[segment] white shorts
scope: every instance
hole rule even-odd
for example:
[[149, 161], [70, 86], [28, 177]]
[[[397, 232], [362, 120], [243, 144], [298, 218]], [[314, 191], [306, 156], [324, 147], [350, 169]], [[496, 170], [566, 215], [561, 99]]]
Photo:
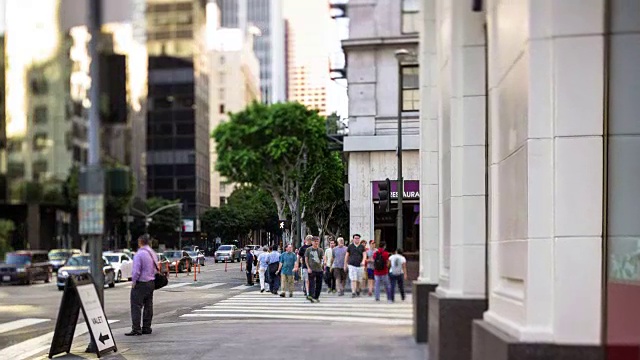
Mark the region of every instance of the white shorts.
[[309, 280], [308, 271], [308, 269], [306, 268], [302, 268], [302, 280], [305, 281]]
[[350, 265], [348, 265], [349, 275], [350, 280], [353, 281], [362, 281], [364, 272], [363, 271], [363, 267], [358, 267]]

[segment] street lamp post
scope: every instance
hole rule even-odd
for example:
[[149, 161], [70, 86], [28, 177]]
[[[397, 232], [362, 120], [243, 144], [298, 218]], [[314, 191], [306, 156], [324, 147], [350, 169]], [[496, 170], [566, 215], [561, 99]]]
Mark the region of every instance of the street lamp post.
[[398, 172], [397, 179], [397, 203], [398, 207], [397, 214], [397, 248], [402, 248], [403, 246], [404, 235], [403, 222], [403, 194], [404, 188], [403, 179], [402, 154], [403, 150], [402, 143], [402, 107], [403, 103], [402, 84], [403, 73], [402, 72], [402, 60], [411, 53], [405, 49], [400, 49], [395, 52], [395, 56], [397, 60], [398, 70], [398, 93], [397, 116], [397, 168]]
[[179, 231], [180, 235], [179, 244], [181, 250], [182, 248], [182, 241], [181, 237], [182, 231], [182, 209], [183, 203], [174, 203], [167, 205], [163, 206], [155, 210], [150, 213], [146, 213], [139, 210], [135, 208], [131, 207], [130, 210], [144, 217], [145, 219], [145, 233], [149, 234], [148, 233], [148, 228], [149, 224], [152, 220], [153, 216], [167, 209], [178, 207], [180, 212], [180, 222]]

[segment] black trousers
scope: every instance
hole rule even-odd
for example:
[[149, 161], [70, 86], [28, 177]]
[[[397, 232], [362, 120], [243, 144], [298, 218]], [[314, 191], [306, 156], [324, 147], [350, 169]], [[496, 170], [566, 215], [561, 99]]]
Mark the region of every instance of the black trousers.
[[334, 275], [332, 270], [327, 266], [326, 268], [325, 266], [325, 277], [327, 285], [328, 286], [330, 290], [336, 290], [336, 279]]
[[401, 295], [401, 299], [404, 300], [405, 299], [404, 278], [404, 274], [395, 275], [391, 274], [390, 273], [391, 293], [391, 300], [395, 302], [395, 292], [396, 284], [397, 284]]
[[277, 293], [280, 287], [280, 277], [276, 275], [279, 266], [279, 262], [275, 263], [273, 263], [269, 264], [267, 271], [269, 276], [267, 278], [268, 283], [270, 292], [275, 293]]
[[322, 290], [323, 276], [323, 272], [321, 271], [312, 271], [314, 272], [309, 272], [309, 295], [313, 297], [315, 299], [319, 299]]
[[[150, 330], [153, 316], [153, 303], [154, 281], [150, 281], [148, 282], [136, 282], [135, 287], [131, 288], [130, 298], [131, 308], [132, 330], [137, 331], [146, 330]], [[142, 314], [142, 329], [140, 325], [141, 319]]]
[[249, 285], [253, 285], [253, 278], [252, 269], [252, 265], [250, 262], [248, 265], [247, 263], [246, 272], [247, 284]]

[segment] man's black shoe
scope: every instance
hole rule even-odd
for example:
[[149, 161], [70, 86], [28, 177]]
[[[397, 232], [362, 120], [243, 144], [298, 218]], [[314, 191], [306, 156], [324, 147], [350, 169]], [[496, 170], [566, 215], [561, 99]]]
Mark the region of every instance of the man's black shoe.
[[143, 329], [142, 332], [143, 336], [144, 335], [152, 334], [152, 329]]
[[142, 335], [142, 332], [133, 330], [131, 332], [127, 333], [125, 333], [125, 336], [138, 336]]
[[261, 289], [260, 293], [261, 292], [262, 294], [265, 290], [266, 289]]

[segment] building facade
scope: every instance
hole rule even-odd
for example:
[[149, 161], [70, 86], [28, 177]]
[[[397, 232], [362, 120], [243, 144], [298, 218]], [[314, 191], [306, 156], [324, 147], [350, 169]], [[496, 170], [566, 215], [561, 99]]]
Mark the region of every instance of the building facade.
[[259, 60], [260, 70], [261, 100], [266, 103], [284, 102], [287, 98], [286, 86], [285, 47], [285, 21], [283, 15], [283, 0], [216, 0], [220, 13], [220, 25], [224, 28], [239, 28], [245, 31], [251, 26], [257, 27], [261, 34], [255, 38], [253, 49], [255, 54]]
[[422, 193], [431, 194], [421, 198], [421, 227], [420, 277], [414, 288], [416, 341], [428, 342], [430, 359], [634, 359], [640, 357], [640, 314], [636, 308], [640, 298], [639, 246], [638, 207], [638, 136], [640, 123], [637, 118], [640, 73], [635, 65], [640, 55], [640, 7], [637, 1], [541, 1], [519, 2], [491, 0], [476, 3], [447, 0], [421, 0], [420, 63], [421, 67], [420, 160]]
[[149, 55], [149, 109], [147, 121], [149, 139], [147, 145], [148, 196], [156, 196], [172, 200], [180, 199], [183, 203], [183, 216], [189, 223], [193, 222], [195, 233], [200, 230], [199, 216], [209, 207], [210, 199], [209, 168], [209, 61], [206, 50], [207, 40], [206, 32], [207, 12], [207, 2], [203, 0], [183, 0], [179, 1], [147, 0], [146, 9], [147, 48]]
[[[221, 28], [216, 31], [215, 35], [214, 46], [210, 54], [211, 74], [211, 81], [210, 102], [212, 111], [210, 113], [210, 127], [212, 131], [221, 123], [228, 120], [229, 113], [240, 112], [248, 105], [255, 101], [260, 101], [261, 92], [260, 83], [260, 63], [253, 50], [253, 35], [244, 33], [241, 29], [227, 29]], [[210, 139], [210, 147], [211, 175], [210, 179], [211, 191], [211, 206], [216, 207], [223, 205], [237, 186], [221, 177], [215, 169], [215, 164], [217, 157], [214, 139]]]
[[[397, 180], [397, 161], [398, 115], [402, 120], [403, 164], [405, 185], [405, 197], [403, 209], [405, 235], [404, 244], [405, 251], [414, 252], [419, 248], [420, 230], [420, 191], [415, 187], [420, 185], [419, 159], [420, 129], [419, 114], [420, 104], [418, 84], [419, 68], [417, 59], [418, 43], [417, 1], [378, 0], [374, 1], [349, 1], [346, 9], [350, 19], [349, 38], [342, 42], [347, 61], [347, 76], [349, 100], [349, 134], [344, 139], [344, 151], [348, 156], [348, 170], [350, 213], [350, 234], [360, 234], [365, 239], [385, 240], [392, 250], [397, 245], [396, 222], [396, 212], [387, 213], [379, 209], [377, 195], [378, 183], [387, 179]], [[394, 53], [400, 48], [415, 56], [397, 59]], [[413, 187], [412, 195], [406, 192]], [[391, 189], [396, 186], [395, 180]]]

